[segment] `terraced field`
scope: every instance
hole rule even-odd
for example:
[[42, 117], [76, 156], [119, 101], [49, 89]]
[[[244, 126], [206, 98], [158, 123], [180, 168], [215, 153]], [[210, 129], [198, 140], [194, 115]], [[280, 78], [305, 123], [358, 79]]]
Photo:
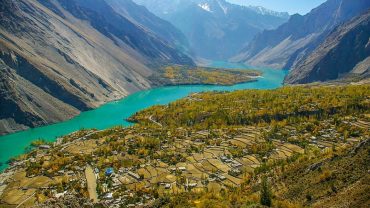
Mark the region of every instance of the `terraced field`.
[[[275, 200], [282, 198], [291, 199], [299, 193], [299, 204], [313, 204], [306, 199], [317, 193], [304, 193], [312, 186], [325, 190], [320, 197], [329, 192], [334, 195], [342, 186], [338, 181], [355, 183], [346, 171], [354, 165], [359, 177], [364, 175], [364, 168], [357, 164], [348, 164], [344, 161], [361, 161], [364, 165], [368, 162], [362, 153], [358, 159], [354, 158], [356, 151], [370, 136], [370, 96], [368, 87], [360, 86], [351, 87], [299, 88], [284, 88], [273, 91], [244, 91], [229, 93], [209, 93], [192, 95], [188, 98], [163, 106], [156, 106], [134, 115], [132, 119], [140, 123], [128, 128], [118, 127], [101, 131], [93, 130], [83, 130], [64, 137], [48, 147], [40, 146], [23, 156], [14, 159], [9, 170], [10, 175], [3, 174], [0, 189], [1, 197], [0, 206], [15, 206], [22, 204], [31, 205], [69, 196], [84, 199], [89, 199], [88, 184], [84, 173], [86, 166], [91, 166], [96, 178], [98, 200], [103, 203], [114, 204], [116, 200], [124, 201], [124, 206], [148, 206], [152, 203], [173, 203], [178, 197], [187, 196], [186, 200], [192, 199], [190, 207], [196, 207], [205, 197], [216, 196], [213, 200], [227, 201], [241, 199], [256, 202], [263, 177], [269, 175], [273, 180], [280, 181], [274, 185]], [[330, 164], [335, 164], [338, 157], [343, 157], [340, 168], [340, 173], [330, 169]], [[309, 183], [316, 182], [303, 189], [293, 182], [299, 180]], [[326, 169], [320, 168], [324, 163], [328, 163]], [[308, 172], [311, 178], [303, 180]], [[332, 188], [326, 181], [337, 185]], [[288, 182], [296, 191], [286, 186]], [[153, 119], [161, 125], [153, 123]]]

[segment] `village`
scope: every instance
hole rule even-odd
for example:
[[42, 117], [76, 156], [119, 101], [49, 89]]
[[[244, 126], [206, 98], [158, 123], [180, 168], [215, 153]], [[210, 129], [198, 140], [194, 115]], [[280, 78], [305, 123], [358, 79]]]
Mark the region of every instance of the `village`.
[[[60, 199], [69, 195], [76, 195], [90, 199], [94, 203], [98, 202], [111, 207], [148, 207], [160, 196], [185, 192], [220, 191], [227, 188], [239, 187], [251, 178], [256, 171], [263, 165], [273, 164], [277, 161], [283, 161], [298, 154], [303, 154], [309, 149], [314, 149], [319, 152], [331, 151], [348, 146], [353, 146], [368, 136], [370, 124], [367, 120], [350, 117], [345, 117], [339, 126], [333, 118], [321, 122], [319, 129], [314, 135], [307, 124], [304, 129], [299, 125], [289, 125], [275, 130], [268, 126], [259, 127], [251, 126], [237, 126], [220, 129], [204, 130], [197, 131], [181, 127], [174, 129], [169, 129], [153, 124], [157, 127], [136, 126], [128, 128], [118, 127], [103, 131], [93, 130], [83, 130], [58, 139], [55, 143], [41, 143], [25, 157], [13, 161], [12, 166], [1, 175], [0, 182], [0, 192], [2, 203], [27, 206], [34, 203]], [[348, 135], [338, 132], [338, 127], [352, 129], [352, 135]]]

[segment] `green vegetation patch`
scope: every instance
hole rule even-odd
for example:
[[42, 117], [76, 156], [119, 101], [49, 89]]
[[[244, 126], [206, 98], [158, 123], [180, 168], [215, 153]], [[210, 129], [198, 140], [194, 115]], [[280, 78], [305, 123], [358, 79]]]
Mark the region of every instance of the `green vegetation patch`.
[[[147, 119], [150, 117], [165, 126], [177, 127], [182, 126], [186, 126], [198, 129], [217, 128], [224, 126], [235, 125], [253, 125], [261, 123], [269, 123], [275, 121], [281, 121], [285, 120], [289, 123], [294, 123], [304, 118], [322, 118], [334, 115], [348, 115], [359, 112], [362, 113], [369, 112], [370, 106], [370, 85], [364, 85], [362, 86], [319, 86], [285, 87], [275, 90], [246, 90], [227, 93], [221, 92], [216, 93], [214, 92], [195, 94], [187, 98], [176, 101], [166, 106], [154, 106], [148, 109], [135, 114], [130, 120], [142, 122], [142, 124], [152, 122]], [[310, 126], [306, 126], [307, 130], [310, 130]]]
[[198, 84], [221, 85], [232, 85], [247, 82], [254, 81], [263, 74], [257, 70], [237, 69], [226, 69], [203, 67], [194, 67], [178, 65], [168, 66], [161, 69], [159, 75], [155, 75], [151, 78], [158, 83], [161, 83], [165, 85], [175, 85]]

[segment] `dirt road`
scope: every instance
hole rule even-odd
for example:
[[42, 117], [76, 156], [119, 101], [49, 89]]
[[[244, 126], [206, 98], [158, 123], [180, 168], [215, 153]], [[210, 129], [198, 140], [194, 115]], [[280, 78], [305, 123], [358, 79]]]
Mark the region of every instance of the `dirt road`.
[[97, 203], [98, 201], [98, 196], [96, 190], [97, 185], [96, 180], [96, 178], [93, 170], [91, 166], [89, 165], [88, 165], [85, 170], [85, 176], [87, 181], [87, 185], [90, 199], [93, 200], [94, 203]]

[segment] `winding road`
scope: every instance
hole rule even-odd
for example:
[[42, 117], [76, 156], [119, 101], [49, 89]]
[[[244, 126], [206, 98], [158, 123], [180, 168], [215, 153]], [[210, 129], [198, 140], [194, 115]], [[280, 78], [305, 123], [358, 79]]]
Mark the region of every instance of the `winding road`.
[[162, 124], [159, 123], [153, 119], [153, 115], [152, 114], [149, 118], [149, 120], [161, 127], [163, 127]]

